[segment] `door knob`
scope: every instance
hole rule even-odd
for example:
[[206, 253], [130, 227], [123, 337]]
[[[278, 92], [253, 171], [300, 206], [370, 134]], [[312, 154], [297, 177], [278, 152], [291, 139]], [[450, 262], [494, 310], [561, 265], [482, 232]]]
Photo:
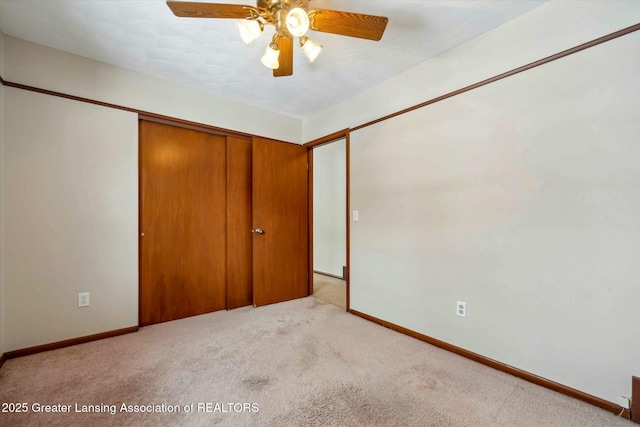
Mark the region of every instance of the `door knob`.
[[261, 228], [257, 228], [254, 230], [251, 231], [254, 232], [258, 234], [264, 234], [264, 232]]

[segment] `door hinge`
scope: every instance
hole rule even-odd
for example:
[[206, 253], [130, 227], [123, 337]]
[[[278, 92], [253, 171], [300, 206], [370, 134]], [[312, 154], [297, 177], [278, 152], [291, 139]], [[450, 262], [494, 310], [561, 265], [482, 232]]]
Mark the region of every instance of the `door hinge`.
[[308, 163], [306, 164], [307, 170], [309, 170], [309, 164]]

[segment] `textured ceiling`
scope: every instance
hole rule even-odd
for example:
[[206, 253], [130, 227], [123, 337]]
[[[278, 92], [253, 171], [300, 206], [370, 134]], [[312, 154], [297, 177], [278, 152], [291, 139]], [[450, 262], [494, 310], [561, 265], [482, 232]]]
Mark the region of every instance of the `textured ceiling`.
[[[248, 46], [241, 42], [234, 19], [175, 18], [163, 0], [136, 1], [132, 0], [0, 0], [0, 28], [5, 34], [121, 67], [204, 90], [217, 95], [302, 119], [329, 107], [390, 78], [430, 58], [476, 37], [542, 4], [543, 0], [506, 0], [424, 1], [368, 0], [364, 1], [312, 0], [310, 7], [347, 11], [389, 17], [389, 23], [381, 41], [377, 42], [310, 31], [309, 36], [324, 46], [323, 52], [313, 64], [309, 64], [299, 48], [295, 47], [293, 76], [273, 79], [271, 71], [261, 64], [260, 60], [274, 27], [268, 26], [261, 37]], [[255, 5], [254, 1], [232, 0], [217, 0], [222, 3]]]

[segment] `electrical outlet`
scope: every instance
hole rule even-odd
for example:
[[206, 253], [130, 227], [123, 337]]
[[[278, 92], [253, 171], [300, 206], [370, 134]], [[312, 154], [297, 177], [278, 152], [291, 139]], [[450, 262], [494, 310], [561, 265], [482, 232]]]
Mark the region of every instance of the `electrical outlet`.
[[462, 317], [466, 317], [467, 310], [466, 309], [466, 302], [458, 301], [457, 300], [456, 309], [456, 313], [457, 315]]
[[83, 293], [79, 293], [78, 296], [78, 307], [86, 307], [90, 305], [90, 294], [89, 292], [85, 292]]
[[620, 396], [619, 400], [622, 407], [626, 409], [629, 409], [631, 405], [630, 404], [630, 398], [624, 396]]

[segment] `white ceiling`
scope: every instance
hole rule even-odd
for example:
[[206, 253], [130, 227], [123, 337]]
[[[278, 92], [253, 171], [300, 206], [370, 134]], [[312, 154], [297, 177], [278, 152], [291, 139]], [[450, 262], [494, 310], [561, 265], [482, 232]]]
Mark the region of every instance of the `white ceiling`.
[[[261, 64], [260, 60], [274, 27], [267, 27], [263, 36], [248, 46], [241, 42], [234, 19], [176, 18], [162, 0], [0, 0], [0, 28], [5, 34], [167, 80], [202, 89], [211, 93], [298, 118], [305, 118], [401, 73], [425, 60], [474, 38], [542, 4], [545, 0], [467, 0], [463, 1], [427, 0], [402, 1], [388, 0], [311, 0], [311, 7], [354, 12], [389, 17], [389, 22], [382, 41], [376, 42], [310, 31], [309, 36], [324, 46], [323, 53], [310, 65], [296, 45], [294, 56], [294, 76], [273, 78], [271, 71]], [[252, 0], [217, 0], [218, 3], [255, 4]]]

